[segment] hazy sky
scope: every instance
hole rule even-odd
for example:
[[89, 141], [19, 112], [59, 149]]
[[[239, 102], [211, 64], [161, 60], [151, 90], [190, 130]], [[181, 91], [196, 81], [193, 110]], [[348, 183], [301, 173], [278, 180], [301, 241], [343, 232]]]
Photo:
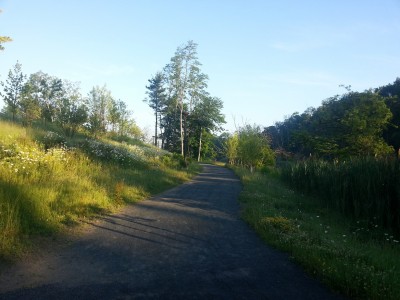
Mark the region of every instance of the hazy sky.
[[209, 93], [223, 100], [227, 123], [225, 128], [231, 131], [235, 128], [234, 119], [239, 126], [244, 122], [268, 126], [297, 111], [302, 113], [307, 107], [320, 105], [322, 100], [345, 91], [339, 84], [352, 85], [353, 90], [361, 91], [393, 82], [400, 74], [400, 0], [367, 0], [303, 1], [200, 0], [175, 1], [127, 0], [104, 1], [100, 0], [72, 0], [66, 1], [44, 0], [0, 0], [0, 34], [12, 37], [14, 41], [5, 45], [6, 49], [0, 53], [0, 80], [5, 80], [9, 69], [19, 60], [26, 74], [42, 71], [60, 78], [81, 82], [82, 95], [86, 95], [93, 86], [106, 84], [116, 98], [126, 102], [139, 126], [152, 131], [153, 121], [153, 112], [144, 102], [147, 80], [169, 62], [177, 47], [193, 39], [198, 45], [198, 56], [204, 73], [209, 75]]

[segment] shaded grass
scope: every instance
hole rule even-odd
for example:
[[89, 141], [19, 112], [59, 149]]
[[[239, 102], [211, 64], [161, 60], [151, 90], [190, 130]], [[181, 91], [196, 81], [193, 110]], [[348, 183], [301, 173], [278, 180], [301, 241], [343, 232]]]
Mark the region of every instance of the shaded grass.
[[33, 238], [40, 236], [51, 235], [62, 232], [69, 226], [79, 223], [81, 219], [94, 217], [100, 214], [114, 212], [122, 206], [128, 203], [134, 203], [188, 180], [191, 176], [199, 170], [197, 166], [191, 166], [187, 169], [172, 168], [152, 153], [150, 158], [144, 154], [139, 158], [141, 163], [131, 165], [105, 161], [103, 156], [99, 159], [87, 156], [85, 152], [78, 148], [51, 148], [46, 151], [43, 144], [34, 140], [39, 134], [33, 129], [28, 130], [10, 123], [0, 122], [0, 258], [7, 260], [14, 259], [28, 249]]
[[343, 161], [330, 162], [314, 159], [287, 164], [282, 170], [282, 178], [292, 187], [302, 192], [312, 195], [318, 196], [317, 200], [323, 205], [336, 210], [350, 218], [357, 219], [364, 219], [375, 225], [382, 226], [400, 235], [400, 160], [393, 158], [384, 158], [362, 157], [360, 158], [354, 158]]
[[267, 243], [287, 252], [310, 273], [319, 278], [333, 289], [337, 290], [350, 297], [361, 299], [400, 299], [400, 245], [394, 237], [380, 228], [375, 226], [369, 227], [367, 223], [349, 219], [337, 212], [323, 206], [315, 199], [295, 192], [282, 183], [277, 173], [262, 174], [258, 173], [251, 174], [245, 170], [236, 168], [236, 172], [240, 177], [245, 187], [239, 199], [243, 205], [243, 217]]

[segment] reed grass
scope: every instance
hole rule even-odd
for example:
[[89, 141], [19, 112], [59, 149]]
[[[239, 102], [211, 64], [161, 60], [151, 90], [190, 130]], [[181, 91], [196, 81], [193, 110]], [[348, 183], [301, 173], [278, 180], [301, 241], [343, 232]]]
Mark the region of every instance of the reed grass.
[[353, 219], [366, 221], [371, 226], [377, 226], [381, 227], [400, 235], [400, 160], [393, 158], [381, 158], [365, 157], [363, 158], [355, 158], [344, 161], [330, 162], [315, 160], [302, 161], [287, 165], [286, 167], [282, 168], [282, 178], [292, 187], [307, 194], [318, 196], [317, 198], [321, 205], [332, 208]]
[[307, 196], [290, 188], [281, 180], [280, 175], [277, 171], [271, 171], [266, 174], [256, 173], [252, 174], [247, 170], [236, 168], [235, 172], [239, 175], [243, 184], [243, 190], [240, 196], [243, 217], [267, 243], [287, 252], [293, 259], [304, 267], [306, 271], [318, 278], [334, 290], [355, 299], [400, 299], [400, 249], [399, 240], [386, 230], [380, 227], [370, 226], [365, 221], [354, 220], [325, 205], [320, 205], [326, 201], [315, 196]]

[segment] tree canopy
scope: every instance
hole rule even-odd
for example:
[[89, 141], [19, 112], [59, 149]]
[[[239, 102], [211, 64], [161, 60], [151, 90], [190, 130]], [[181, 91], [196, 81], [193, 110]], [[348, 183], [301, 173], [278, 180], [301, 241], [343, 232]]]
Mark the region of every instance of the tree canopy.
[[313, 156], [325, 158], [335, 158], [355, 156], [381, 156], [394, 153], [394, 149], [398, 150], [400, 145], [399, 139], [400, 107], [398, 100], [400, 95], [400, 81], [398, 78], [394, 83], [374, 90], [367, 90], [363, 92], [352, 92], [348, 86], [347, 92], [341, 96], [337, 95], [323, 101], [321, 106], [317, 108], [309, 108], [303, 114], [295, 113], [281, 122], [277, 122], [274, 126], [270, 126], [264, 129], [264, 133], [270, 137], [272, 146], [278, 153], [290, 153], [304, 157]]

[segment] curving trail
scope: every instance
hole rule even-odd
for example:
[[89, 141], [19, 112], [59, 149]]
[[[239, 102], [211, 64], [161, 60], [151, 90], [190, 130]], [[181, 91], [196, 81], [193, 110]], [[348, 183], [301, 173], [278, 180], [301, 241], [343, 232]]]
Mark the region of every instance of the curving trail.
[[0, 274], [0, 299], [339, 299], [339, 297], [308, 276], [285, 255], [265, 245], [241, 219], [237, 198], [241, 190], [241, 183], [229, 169], [204, 164], [203, 172], [190, 182], [132, 206], [128, 206], [120, 214], [104, 216], [98, 221], [89, 223], [86, 232], [66, 245], [50, 248], [39, 256], [6, 269]]

